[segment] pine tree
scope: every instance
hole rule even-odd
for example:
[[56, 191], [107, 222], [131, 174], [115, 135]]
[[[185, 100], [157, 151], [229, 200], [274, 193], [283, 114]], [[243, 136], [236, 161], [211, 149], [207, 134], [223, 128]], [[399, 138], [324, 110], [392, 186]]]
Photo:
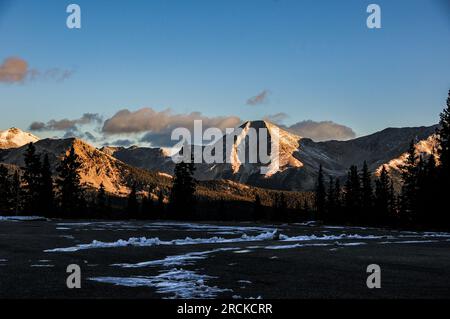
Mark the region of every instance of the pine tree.
[[4, 166], [5, 165], [0, 164], [0, 212], [10, 213], [11, 209], [10, 201], [11, 195], [11, 183], [8, 169]]
[[40, 196], [41, 188], [42, 174], [40, 156], [36, 152], [35, 147], [33, 143], [29, 143], [26, 151], [24, 157], [25, 166], [23, 169], [23, 179], [25, 183], [24, 189], [24, 193], [25, 209], [28, 214], [33, 213], [39, 214], [43, 212], [43, 208], [41, 206], [41, 201]]
[[391, 217], [391, 192], [392, 182], [387, 171], [386, 167], [383, 165], [379, 178], [376, 180], [375, 197], [375, 213], [376, 211], [375, 222], [376, 224], [387, 225]]
[[341, 218], [342, 202], [342, 191], [340, 182], [339, 178], [336, 178], [334, 189], [335, 195], [334, 193], [335, 207], [335, 216], [336, 214], [335, 220], [339, 220], [337, 219]]
[[[448, 199], [450, 196], [450, 91], [449, 89], [447, 100], [446, 107], [440, 115], [440, 128], [438, 131], [438, 152], [440, 163], [438, 177], [438, 192], [435, 198], [437, 202], [437, 207], [448, 207]], [[441, 211], [441, 214], [437, 218], [437, 222], [443, 227], [450, 228], [450, 216], [447, 212]]]
[[82, 215], [85, 205], [84, 191], [80, 181], [80, 177], [79, 172], [81, 168], [81, 163], [78, 156], [75, 152], [73, 145], [69, 152], [62, 160], [57, 170], [58, 174], [57, 185], [59, 189], [61, 210], [66, 217], [78, 217]]
[[436, 199], [438, 196], [440, 190], [438, 186], [438, 173], [434, 156], [432, 153], [426, 162], [422, 158], [419, 162], [419, 171], [417, 192], [417, 221], [420, 226], [438, 226], [443, 223], [442, 216], [439, 212], [440, 212]]
[[373, 194], [372, 179], [371, 174], [369, 171], [368, 166], [366, 161], [364, 161], [363, 168], [361, 174], [361, 182], [362, 186], [361, 193], [361, 208], [364, 215], [362, 219], [366, 222], [370, 223], [373, 219]]
[[104, 217], [107, 213], [107, 197], [105, 187], [103, 183], [103, 181], [100, 185], [100, 186], [97, 193], [95, 205], [97, 214], [102, 217]]
[[288, 219], [287, 218], [287, 204], [286, 200], [285, 195], [282, 191], [281, 193], [277, 194], [276, 199], [276, 209], [275, 216], [272, 216], [272, 219], [279, 221]]
[[156, 215], [154, 211], [153, 203], [152, 194], [155, 188], [154, 186], [150, 186], [148, 191], [148, 195], [143, 198], [142, 203], [141, 212], [141, 216], [144, 220], [149, 218], [153, 219], [157, 216]]
[[361, 208], [361, 185], [357, 166], [352, 165], [349, 170], [346, 183], [345, 184], [345, 208], [347, 217], [346, 220], [353, 223], [358, 223], [361, 219], [359, 215]]
[[51, 217], [54, 215], [55, 203], [54, 184], [48, 154], [45, 154], [41, 170], [41, 177], [39, 193], [39, 199], [41, 211], [45, 216]]
[[11, 208], [14, 215], [18, 215], [21, 213], [22, 205], [22, 192], [20, 176], [18, 171], [16, 170], [14, 173], [11, 183]]
[[397, 197], [394, 186], [394, 182], [392, 178], [391, 177], [389, 192], [389, 210], [390, 222], [398, 217], [398, 202]]
[[191, 159], [191, 161], [187, 163], [183, 161], [176, 164], [174, 171], [174, 175], [172, 188], [170, 196], [170, 204], [173, 216], [182, 219], [188, 219], [193, 217], [195, 209], [195, 201], [196, 181], [194, 178], [195, 167]]
[[165, 211], [164, 196], [164, 192], [161, 188], [158, 195], [157, 208], [157, 214], [158, 218], [161, 218], [165, 217]]
[[335, 218], [333, 218], [336, 212], [336, 197], [335, 199], [336, 193], [334, 188], [335, 186], [334, 181], [332, 176], [329, 177], [329, 182], [327, 195], [326, 197], [327, 199], [326, 204], [327, 202], [326, 213], [326, 217], [324, 218], [324, 222], [328, 222], [334, 219]]
[[262, 220], [264, 217], [264, 212], [263, 208], [259, 194], [257, 194], [256, 193], [255, 198], [253, 205], [253, 220], [258, 221], [258, 220]]
[[404, 223], [411, 223], [416, 218], [417, 206], [417, 200], [418, 166], [418, 158], [415, 151], [415, 146], [414, 141], [411, 141], [410, 146], [407, 153], [407, 157], [405, 163], [401, 166], [402, 173], [402, 177], [403, 183], [401, 197], [401, 217]]
[[127, 204], [127, 214], [129, 218], [134, 218], [138, 217], [139, 211], [139, 205], [137, 197], [137, 186], [135, 182], [132, 186], [130, 194], [128, 195]]
[[317, 214], [317, 219], [323, 219], [326, 205], [326, 192], [325, 188], [323, 170], [322, 165], [320, 165], [319, 168], [318, 176], [315, 195], [315, 202]]
[[439, 141], [438, 153], [440, 161], [440, 168], [443, 175], [441, 179], [442, 182], [447, 185], [447, 193], [450, 189], [448, 186], [450, 182], [450, 120], [450, 91], [449, 89], [446, 107], [440, 115], [440, 128], [438, 131], [438, 143]]

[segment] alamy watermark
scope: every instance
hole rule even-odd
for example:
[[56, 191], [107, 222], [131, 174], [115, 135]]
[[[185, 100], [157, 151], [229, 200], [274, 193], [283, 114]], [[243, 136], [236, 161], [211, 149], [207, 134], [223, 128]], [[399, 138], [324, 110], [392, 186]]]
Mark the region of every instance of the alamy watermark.
[[81, 29], [81, 7], [77, 4], [71, 4], [67, 6], [66, 11], [69, 15], [66, 20], [66, 24], [67, 28], [72, 29]]
[[75, 264], [71, 264], [67, 266], [66, 272], [70, 274], [67, 278], [66, 280], [66, 284], [67, 288], [72, 289], [80, 289], [81, 287], [81, 269], [79, 265]]
[[370, 264], [372, 265], [368, 265], [366, 271], [370, 274], [367, 279], [366, 282], [367, 287], [370, 289], [379, 288], [377, 289], [381, 288], [381, 268], [379, 265], [375, 264]]
[[367, 8], [367, 13], [371, 13], [370, 14], [367, 18], [366, 22], [367, 28], [372, 29], [380, 29], [381, 27], [381, 9], [380, 5], [376, 4], [369, 4]]

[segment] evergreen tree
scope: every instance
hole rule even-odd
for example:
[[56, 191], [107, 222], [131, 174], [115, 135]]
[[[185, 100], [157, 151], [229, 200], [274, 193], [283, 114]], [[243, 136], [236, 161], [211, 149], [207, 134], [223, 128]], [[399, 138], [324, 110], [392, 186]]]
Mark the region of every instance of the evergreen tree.
[[81, 168], [81, 163], [78, 156], [75, 152], [73, 145], [69, 152], [62, 160], [57, 170], [58, 174], [57, 185], [59, 189], [61, 210], [66, 217], [78, 217], [82, 215], [85, 205], [84, 191], [80, 181], [80, 177], [79, 172]]
[[5, 165], [0, 164], [0, 212], [2, 212], [9, 213], [11, 209], [10, 203], [11, 193], [11, 183], [8, 169], [4, 166]]
[[14, 173], [11, 183], [11, 208], [14, 215], [18, 215], [21, 213], [22, 205], [22, 192], [20, 176], [17, 170]]
[[52, 175], [48, 154], [45, 154], [41, 170], [41, 177], [39, 193], [40, 211], [46, 216], [50, 217], [54, 215], [55, 203], [54, 185]]
[[403, 183], [401, 197], [401, 217], [404, 223], [410, 223], [416, 218], [417, 208], [417, 199], [418, 177], [418, 158], [415, 151], [415, 146], [414, 141], [411, 141], [410, 146], [407, 153], [407, 157], [405, 163], [401, 166], [402, 174], [402, 179]]
[[97, 193], [95, 206], [96, 208], [97, 214], [102, 217], [104, 217], [107, 213], [107, 197], [105, 187], [103, 183], [103, 181], [100, 185], [100, 186]]
[[361, 208], [361, 185], [357, 167], [358, 166], [352, 165], [349, 170], [346, 183], [345, 184], [345, 200], [346, 220], [354, 223], [358, 223], [361, 219], [359, 215]]
[[41, 198], [40, 200], [41, 190], [42, 174], [40, 156], [36, 152], [35, 147], [33, 143], [29, 143], [26, 151], [24, 155], [24, 159], [25, 167], [23, 167], [23, 179], [25, 183], [24, 189], [24, 193], [25, 209], [28, 214], [35, 213], [39, 214], [43, 212], [43, 208], [41, 206]]
[[366, 161], [364, 161], [363, 168], [361, 174], [361, 182], [362, 186], [361, 193], [361, 205], [362, 213], [364, 214], [363, 221], [370, 223], [373, 219], [373, 194], [372, 179], [371, 174], [369, 171], [368, 166]]
[[149, 219], [149, 218], [153, 219], [157, 218], [153, 208], [153, 204], [152, 193], [155, 187], [151, 186], [148, 191], [148, 195], [143, 198], [142, 202], [141, 213], [141, 217], [144, 219]]
[[[435, 197], [437, 207], [448, 207], [448, 199], [450, 196], [450, 91], [449, 89], [447, 100], [446, 107], [440, 115], [440, 128], [438, 131], [438, 152], [440, 164], [438, 176], [438, 192]], [[439, 210], [441, 213], [437, 218], [437, 222], [443, 227], [450, 228], [450, 214]]]
[[170, 196], [170, 204], [173, 216], [182, 219], [188, 219], [193, 217], [195, 209], [195, 201], [196, 181], [194, 178], [195, 167], [191, 159], [191, 161], [187, 163], [183, 161], [176, 164], [174, 171], [174, 175], [172, 188]]
[[390, 221], [388, 222], [396, 221], [396, 220], [398, 217], [398, 197], [396, 194], [394, 186], [394, 182], [392, 178], [391, 179], [390, 183], [389, 200], [389, 211]]
[[286, 220], [287, 218], [287, 204], [286, 200], [285, 195], [283, 192], [276, 194], [276, 207], [275, 216], [272, 216], [272, 219], [277, 221]]
[[445, 222], [442, 217], [443, 217], [437, 204], [439, 200], [437, 200], [440, 191], [439, 187], [438, 178], [439, 177], [434, 156], [432, 153], [426, 162], [423, 160], [419, 161], [419, 172], [417, 192], [417, 221], [420, 226], [438, 226]]
[[375, 196], [375, 208], [376, 216], [375, 223], [378, 224], [384, 225], [388, 223], [390, 219], [391, 215], [391, 201], [393, 185], [386, 168], [384, 164], [379, 177], [376, 181]]
[[440, 179], [446, 186], [447, 196], [450, 189], [449, 184], [450, 186], [450, 91], [449, 89], [446, 107], [440, 115], [440, 128], [437, 133], [438, 133], [438, 143], [439, 141], [438, 153], [440, 161], [441, 178]]
[[335, 194], [334, 195], [335, 207], [332, 219], [334, 222], [342, 220], [342, 205], [343, 207], [342, 200], [342, 192], [339, 178], [336, 178], [334, 189]]
[[315, 202], [317, 214], [317, 219], [323, 219], [326, 205], [326, 192], [325, 188], [323, 170], [322, 165], [320, 165], [319, 169], [317, 182], [315, 196]]
[[307, 215], [311, 214], [310, 213], [310, 206], [308, 201], [305, 197], [303, 201], [303, 205], [302, 209], [306, 214]]
[[161, 188], [159, 191], [157, 205], [157, 210], [156, 208], [158, 218], [162, 218], [165, 217], [165, 211], [164, 196], [164, 192]]
[[264, 218], [264, 212], [263, 208], [259, 194], [257, 194], [256, 193], [255, 198], [253, 205], [253, 220], [257, 221], [259, 220], [263, 220]]
[[334, 219], [336, 212], [336, 197], [335, 199], [336, 193], [334, 188], [335, 186], [334, 181], [332, 176], [329, 177], [329, 182], [327, 195], [327, 199], [326, 203], [327, 203], [326, 211], [326, 215], [324, 219], [324, 222], [328, 222]]
[[138, 217], [139, 213], [139, 205], [137, 197], [137, 186], [135, 182], [132, 186], [130, 194], [128, 195], [127, 204], [127, 214], [129, 218], [134, 218]]

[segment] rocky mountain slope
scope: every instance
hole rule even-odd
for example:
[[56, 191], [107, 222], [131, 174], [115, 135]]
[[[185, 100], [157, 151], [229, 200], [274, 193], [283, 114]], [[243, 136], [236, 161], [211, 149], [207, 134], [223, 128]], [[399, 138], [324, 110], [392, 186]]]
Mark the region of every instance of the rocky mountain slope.
[[[70, 149], [73, 146], [82, 163], [80, 174], [82, 181], [87, 187], [98, 188], [102, 182], [107, 192], [121, 196], [128, 194], [130, 186], [135, 182], [142, 185], [151, 183], [160, 184], [169, 184], [171, 178], [155, 172], [151, 172], [131, 166], [113, 157], [78, 139], [70, 138], [72, 139], [47, 139], [41, 140], [35, 143], [37, 153], [44, 154], [48, 154], [53, 171], [55, 171], [61, 159]], [[24, 162], [23, 158], [27, 145], [17, 148], [0, 151], [0, 162], [16, 166], [17, 167], [23, 167]]]
[[[348, 168], [354, 164], [361, 167], [364, 161], [367, 161], [370, 170], [375, 174], [382, 164], [394, 165], [395, 161], [406, 152], [412, 139], [417, 141], [419, 149], [423, 148], [427, 149], [427, 141], [435, 132], [438, 126], [402, 128], [391, 128], [366, 136], [347, 141], [337, 141], [315, 142], [310, 139], [301, 137], [288, 132], [266, 121], [245, 122], [241, 127], [241, 131], [234, 140], [232, 147], [232, 151], [227, 153], [223, 150], [225, 164], [209, 164], [203, 163], [197, 165], [196, 177], [200, 180], [215, 180], [226, 179], [241, 183], [265, 188], [289, 190], [313, 190], [316, 181], [318, 169], [321, 164], [326, 175], [341, 178], [345, 178]], [[269, 142], [276, 135], [279, 139], [279, 171], [269, 169], [266, 173], [261, 174], [262, 163], [248, 163], [248, 136], [250, 128], [266, 128], [268, 132], [267, 138]], [[157, 170], [172, 174], [174, 165], [169, 156], [159, 149], [133, 147], [128, 149], [122, 148], [111, 151], [111, 155], [131, 165], [143, 168]], [[247, 156], [243, 162], [236, 155], [239, 148]], [[226, 145], [224, 137], [220, 142]]]
[[[136, 182], [139, 193], [147, 195], [149, 188], [153, 189], [153, 198], [157, 198], [161, 190], [166, 201], [170, 191], [172, 178], [169, 174], [149, 169], [138, 168], [127, 164], [109, 154], [115, 154], [120, 157], [121, 148], [106, 148], [98, 149], [78, 139], [71, 138], [69, 139], [44, 139], [34, 143], [38, 154], [48, 154], [53, 172], [56, 174], [57, 166], [64, 155], [68, 153], [71, 147], [73, 146], [82, 163], [80, 174], [82, 183], [89, 189], [98, 189], [102, 182], [107, 192], [116, 196], [123, 197], [129, 194], [131, 186]], [[218, 180], [214, 181], [201, 181], [197, 188], [197, 195], [202, 199], [244, 203], [250, 208], [255, 195], [259, 195], [263, 203], [269, 205], [272, 199], [278, 192], [261, 189], [225, 180]], [[24, 166], [24, 155], [27, 145], [21, 147], [0, 150], [0, 164], [4, 165], [11, 170], [19, 169]], [[144, 166], [147, 152], [159, 157], [161, 162], [169, 167], [174, 165], [166, 153], [161, 153], [157, 150], [147, 149], [132, 149], [127, 150], [134, 156], [126, 156], [134, 160], [136, 164]], [[302, 203], [310, 195], [286, 192], [285, 197], [292, 206]], [[137, 155], [144, 156], [140, 163]]]
[[[406, 151], [399, 156], [381, 165], [376, 169], [375, 174], [379, 175], [384, 166], [393, 179], [396, 189], [400, 191], [401, 183], [401, 170], [403, 165], [405, 165], [408, 156]], [[439, 162], [437, 151], [437, 147], [438, 143], [436, 134], [433, 134], [426, 139], [420, 140], [415, 144], [415, 152], [417, 156], [421, 156], [425, 159], [427, 159], [431, 156], [434, 156], [437, 163]]]
[[[210, 186], [206, 181], [228, 180], [236, 183], [270, 189], [301, 191], [314, 189], [319, 165], [323, 166], [325, 174], [344, 179], [350, 165], [356, 164], [360, 167], [365, 159], [368, 163], [370, 170], [376, 174], [385, 164], [395, 177], [399, 178], [399, 170], [411, 140], [415, 140], [418, 153], [431, 154], [435, 141], [434, 133], [437, 127], [391, 128], [366, 136], [347, 141], [336, 141], [316, 142], [290, 133], [266, 121], [253, 121], [242, 124], [240, 132], [231, 138], [231, 151], [222, 150], [223, 163], [207, 163], [197, 164], [196, 178]], [[167, 151], [159, 148], [124, 147], [105, 147], [98, 149], [78, 139], [50, 139], [38, 140], [30, 134], [18, 130], [17, 138], [10, 138], [18, 145], [30, 140], [34, 142], [38, 153], [48, 153], [54, 170], [62, 156], [73, 146], [83, 162], [81, 173], [82, 181], [89, 187], [98, 188], [102, 182], [108, 192], [121, 196], [128, 194], [131, 185], [136, 182], [144, 188], [151, 184], [167, 188], [171, 182], [171, 176], [175, 165]], [[259, 135], [257, 140], [264, 138], [269, 146], [272, 139], [279, 139], [279, 153], [273, 152], [269, 147], [268, 154], [274, 163], [278, 159], [279, 167], [278, 171], [271, 165], [261, 174], [261, 168], [266, 166], [258, 156], [256, 163], [250, 162], [249, 149], [249, 140], [252, 129], [267, 128], [267, 135]], [[0, 163], [18, 167], [23, 166], [23, 156], [27, 145], [0, 150]], [[227, 137], [226, 136], [207, 148], [210, 153], [215, 146], [216, 150], [225, 148]], [[206, 187], [202, 192], [209, 193]]]

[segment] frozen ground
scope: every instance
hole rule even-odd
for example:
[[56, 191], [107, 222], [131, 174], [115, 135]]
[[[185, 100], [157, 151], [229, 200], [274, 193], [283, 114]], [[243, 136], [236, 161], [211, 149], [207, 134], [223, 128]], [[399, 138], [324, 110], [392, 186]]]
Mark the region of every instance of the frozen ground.
[[[0, 218], [0, 297], [7, 298], [47, 297], [52, 298], [344, 298], [450, 298], [450, 233], [416, 232], [405, 232], [355, 227], [313, 227], [301, 224], [261, 225], [246, 223], [213, 223], [137, 222], [73, 222], [41, 219], [35, 217], [19, 219]], [[374, 263], [380, 265], [382, 272], [382, 289], [371, 290], [366, 287], [366, 266]], [[79, 264], [82, 272], [82, 288], [71, 290], [66, 287], [66, 267], [70, 264]]]

